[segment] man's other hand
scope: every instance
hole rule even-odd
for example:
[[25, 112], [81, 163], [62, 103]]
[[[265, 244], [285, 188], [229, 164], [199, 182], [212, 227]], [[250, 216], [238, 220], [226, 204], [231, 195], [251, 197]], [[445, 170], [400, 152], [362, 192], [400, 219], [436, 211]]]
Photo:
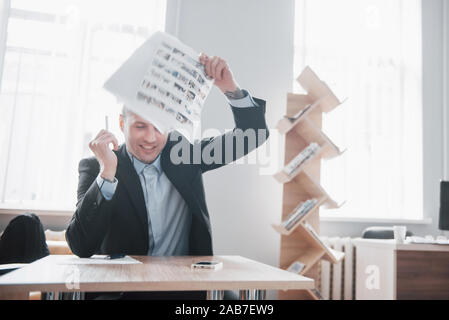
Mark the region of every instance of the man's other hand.
[[214, 56], [210, 57], [203, 53], [201, 53], [199, 59], [201, 64], [205, 65], [205, 70], [207, 75], [215, 80], [214, 84], [225, 94], [233, 93], [240, 90], [238, 85], [235, 80], [231, 71], [225, 60], [220, 57]]
[[114, 153], [109, 146], [112, 142], [114, 150], [118, 150], [118, 142], [114, 135], [110, 132], [106, 130], [101, 130], [95, 138], [89, 143], [89, 147], [92, 151], [99, 162], [100, 166], [100, 176], [106, 180], [113, 181], [114, 179], [117, 167], [117, 157]]

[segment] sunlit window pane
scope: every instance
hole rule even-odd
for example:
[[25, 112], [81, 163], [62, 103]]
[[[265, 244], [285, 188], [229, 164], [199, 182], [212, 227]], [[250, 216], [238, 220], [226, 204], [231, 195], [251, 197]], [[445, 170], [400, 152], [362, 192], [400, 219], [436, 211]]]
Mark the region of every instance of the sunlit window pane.
[[[323, 130], [341, 146], [347, 148], [347, 152], [340, 158], [322, 163], [321, 183], [335, 199], [348, 201], [340, 210], [321, 210], [322, 214], [344, 217], [371, 218], [390, 218], [419, 219], [423, 217], [422, 197], [422, 95], [421, 0], [296, 0], [295, 55], [295, 76], [308, 64], [323, 80], [327, 82], [341, 99], [348, 98], [347, 103], [323, 117]], [[294, 87], [298, 92], [301, 88], [295, 82]]]
[[23, 207], [29, 209], [74, 209], [78, 179], [78, 163], [81, 158], [92, 155], [87, 144], [100, 129], [104, 128], [106, 114], [110, 119], [109, 127], [121, 143], [122, 137], [118, 127], [118, 114], [121, 107], [113, 97], [102, 89], [103, 83], [121, 63], [155, 31], [164, 29], [166, 0], [89, 1], [85, 0], [11, 0], [10, 15], [8, 21], [7, 38], [0, 94], [0, 151], [0, 207]]

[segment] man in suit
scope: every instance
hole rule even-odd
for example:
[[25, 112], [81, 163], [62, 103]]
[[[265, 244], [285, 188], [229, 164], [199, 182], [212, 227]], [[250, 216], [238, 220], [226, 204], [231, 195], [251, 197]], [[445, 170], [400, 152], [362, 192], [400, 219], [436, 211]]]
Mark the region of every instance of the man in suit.
[[[187, 139], [175, 131], [163, 135], [148, 121], [124, 108], [120, 118], [120, 126], [125, 138], [125, 144], [118, 146], [117, 140], [112, 133], [102, 129], [89, 146], [95, 156], [80, 161], [77, 208], [66, 231], [66, 239], [73, 253], [81, 257], [89, 257], [94, 254], [116, 254], [165, 256], [178, 255], [213, 255], [211, 228], [202, 179], [202, 174], [232, 162], [258, 147], [267, 139], [269, 134], [265, 119], [265, 101], [251, 97], [248, 92], [239, 88], [225, 60], [218, 57], [212, 57], [202, 54], [199, 61], [205, 66], [206, 73], [215, 80], [214, 84], [225, 94], [231, 106], [235, 122], [235, 130], [220, 136], [206, 139], [190, 144]], [[200, 297], [191, 293], [188, 298], [204, 298], [204, 292]], [[160, 294], [156, 297], [171, 297], [166, 294]], [[253, 133], [251, 140], [248, 132]], [[173, 298], [181, 298], [174, 294]], [[197, 157], [199, 151], [202, 157]]]

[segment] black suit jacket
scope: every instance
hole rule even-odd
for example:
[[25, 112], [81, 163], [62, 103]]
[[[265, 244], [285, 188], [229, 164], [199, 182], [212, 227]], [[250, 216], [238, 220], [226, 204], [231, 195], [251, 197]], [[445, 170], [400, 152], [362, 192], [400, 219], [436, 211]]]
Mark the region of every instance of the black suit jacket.
[[[94, 254], [110, 254], [121, 253], [131, 255], [147, 255], [149, 247], [148, 218], [142, 188], [137, 174], [129, 158], [124, 144], [116, 152], [118, 160], [116, 175], [118, 182], [114, 195], [111, 200], [105, 200], [96, 182], [96, 178], [100, 172], [99, 164], [95, 157], [87, 158], [80, 161], [79, 168], [78, 201], [76, 210], [68, 226], [66, 233], [66, 239], [73, 253], [81, 257], [89, 257]], [[161, 153], [161, 166], [165, 174], [184, 199], [192, 215], [192, 221], [190, 233], [190, 255], [213, 255], [211, 228], [210, 220], [205, 198], [202, 174], [234, 161], [262, 144], [268, 138], [269, 134], [265, 119], [265, 101], [254, 98], [259, 107], [237, 108], [231, 106], [235, 122], [234, 130], [218, 137], [204, 139], [193, 144], [189, 143], [187, 139], [176, 132], [170, 132], [166, 145]], [[194, 163], [194, 152], [199, 149], [222, 159], [220, 163], [207, 163], [202, 160], [198, 163]], [[188, 150], [190, 163], [173, 164], [170, 158], [170, 153], [175, 152], [182, 156]], [[244, 132], [248, 129], [264, 129], [261, 135], [256, 135], [256, 145], [248, 143], [249, 139], [245, 138]], [[232, 141], [234, 146], [232, 155], [225, 151], [225, 144]], [[243, 150], [236, 148], [237, 141], [245, 141]], [[221, 154], [213, 154], [219, 150]]]

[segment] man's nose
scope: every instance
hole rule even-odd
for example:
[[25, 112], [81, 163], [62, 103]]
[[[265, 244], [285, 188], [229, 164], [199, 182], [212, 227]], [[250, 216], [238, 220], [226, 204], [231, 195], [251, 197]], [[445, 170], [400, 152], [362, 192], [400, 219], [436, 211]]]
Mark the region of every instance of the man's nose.
[[154, 143], [156, 140], [156, 131], [154, 127], [150, 126], [149, 125], [147, 132], [145, 136], [145, 140], [150, 143]]

